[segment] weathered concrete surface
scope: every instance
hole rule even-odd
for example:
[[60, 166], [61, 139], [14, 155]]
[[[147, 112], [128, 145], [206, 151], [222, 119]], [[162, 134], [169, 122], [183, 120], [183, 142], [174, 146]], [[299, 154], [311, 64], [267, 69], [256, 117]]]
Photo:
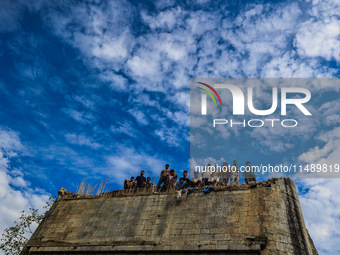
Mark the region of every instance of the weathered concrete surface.
[[318, 254], [305, 226], [294, 182], [290, 179], [281, 178], [269, 187], [259, 185], [254, 188], [243, 190], [213, 192], [208, 194], [201, 192], [192, 193], [183, 201], [177, 203], [175, 194], [154, 194], [141, 196], [115, 197], [103, 197], [92, 199], [84, 199], [62, 200], [58, 201], [31, 238], [23, 254], [84, 254], [121, 254], [125, 252], [132, 253], [175, 254], [212, 254]]

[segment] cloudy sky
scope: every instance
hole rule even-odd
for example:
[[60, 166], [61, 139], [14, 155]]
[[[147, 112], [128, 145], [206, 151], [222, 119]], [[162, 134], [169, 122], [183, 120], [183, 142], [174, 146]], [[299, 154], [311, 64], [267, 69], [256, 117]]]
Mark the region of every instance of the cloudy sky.
[[[292, 78], [338, 78], [340, 57], [340, 4], [338, 0], [278, 1], [215, 1], [204, 0], [190, 1], [161, 0], [157, 1], [48, 1], [2, 0], [0, 12], [0, 232], [16, 218], [21, 210], [30, 207], [40, 208], [50, 195], [55, 195], [61, 186], [73, 192], [83, 178], [94, 184], [108, 177], [111, 189], [121, 188], [123, 179], [136, 175], [143, 168], [150, 177], [158, 176], [165, 163], [180, 172], [189, 167], [189, 101], [190, 78], [198, 77], [213, 78], [219, 77]], [[340, 147], [339, 86], [325, 86], [321, 84], [310, 88], [313, 95], [322, 94], [324, 99], [312, 106], [319, 119], [308, 130], [295, 134], [286, 133], [279, 139], [268, 130], [264, 133], [260, 130], [253, 134], [254, 139], [258, 139], [265, 155], [275, 152], [286, 155], [286, 161], [339, 163]], [[340, 254], [340, 197], [340, 180], [336, 179], [296, 179], [300, 194], [300, 199], [307, 226], [320, 254]], [[300, 149], [294, 152], [296, 145]]]

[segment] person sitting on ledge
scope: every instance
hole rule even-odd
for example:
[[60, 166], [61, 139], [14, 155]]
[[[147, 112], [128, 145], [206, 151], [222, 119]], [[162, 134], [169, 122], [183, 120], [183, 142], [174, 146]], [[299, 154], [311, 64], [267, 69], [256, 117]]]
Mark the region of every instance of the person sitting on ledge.
[[175, 183], [176, 185], [177, 178], [177, 174], [176, 174], [174, 169], [171, 169], [169, 174], [168, 174], [162, 189], [163, 191], [168, 190], [174, 186]]
[[250, 185], [249, 184], [251, 177], [251, 171], [250, 173], [251, 169], [250, 166], [250, 162], [248, 161], [247, 160], [245, 170], [243, 172], [243, 176], [245, 179], [246, 184]]
[[233, 161], [233, 166], [231, 168], [231, 173], [230, 182], [231, 186], [233, 184], [239, 185], [239, 173], [240, 169], [237, 166], [238, 161], [236, 160]]
[[193, 187], [200, 187], [202, 183], [202, 176], [201, 178], [198, 174], [198, 171], [195, 171], [194, 173], [194, 177], [192, 178], [191, 185]]
[[216, 186], [219, 182], [219, 178], [218, 174], [219, 175], [217, 171], [213, 172], [212, 171], [209, 179], [208, 182], [209, 185]]
[[220, 181], [222, 185], [227, 186], [228, 182], [228, 180], [230, 177], [230, 171], [229, 171], [227, 162], [224, 162], [223, 165], [221, 172], [221, 177]]
[[124, 184], [124, 189], [130, 189], [134, 188], [136, 184], [135, 179], [133, 176], [130, 178], [130, 180], [125, 179]]
[[146, 188], [151, 188], [155, 185], [152, 183], [151, 182], [151, 177], [147, 177], [146, 185], [145, 183]]
[[207, 164], [206, 168], [205, 166], [205, 171], [202, 171], [202, 180], [203, 186], [209, 185], [210, 174], [212, 173], [210, 173], [211, 169], [211, 164]]
[[140, 176], [136, 177], [137, 184], [137, 188], [141, 188], [145, 187], [146, 181], [146, 179], [144, 175], [145, 171], [143, 169], [140, 173]]
[[169, 164], [166, 164], [165, 167], [165, 169], [161, 171], [161, 174], [160, 179], [157, 185], [157, 188], [158, 190], [163, 182], [165, 184], [167, 177], [170, 172], [169, 168]]
[[185, 188], [189, 186], [190, 186], [191, 182], [189, 178], [187, 177], [188, 173], [189, 172], [185, 170], [183, 173], [183, 177], [180, 178], [179, 181], [177, 181], [176, 185], [181, 189]]
[[252, 163], [248, 161], [247, 163], [246, 161], [246, 165], [249, 169], [248, 182], [247, 184], [255, 184], [256, 182], [255, 174], [254, 171], [255, 167], [251, 167], [250, 164]]

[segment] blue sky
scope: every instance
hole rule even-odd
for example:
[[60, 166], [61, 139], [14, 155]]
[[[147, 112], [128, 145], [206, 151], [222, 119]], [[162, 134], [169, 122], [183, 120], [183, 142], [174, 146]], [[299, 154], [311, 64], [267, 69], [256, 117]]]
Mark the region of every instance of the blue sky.
[[[6, 228], [17, 216], [20, 211], [30, 206], [41, 207], [49, 195], [55, 195], [60, 187], [74, 191], [83, 178], [96, 184], [106, 177], [110, 178], [110, 189], [122, 188], [122, 179], [137, 175], [142, 168], [148, 176], [158, 176], [165, 163], [180, 172], [189, 167], [189, 90], [190, 78], [199, 77], [212, 78], [221, 77], [304, 78], [339, 77], [340, 45], [339, 2], [335, 0], [317, 1], [211, 1], [206, 0], [188, 1], [161, 0], [157, 1], [45, 1], [3, 0], [0, 12], [0, 212], [0, 229]], [[305, 144], [305, 150], [295, 154], [291, 152], [298, 143], [293, 139], [280, 139], [257, 130], [253, 137], [263, 138], [263, 145], [270, 151], [287, 155], [287, 161], [297, 158], [304, 162], [338, 162], [340, 143], [338, 86], [320, 86], [310, 88], [313, 95], [322, 95], [325, 100], [317, 102], [313, 110], [323, 116], [322, 123], [301, 131], [301, 136], [312, 137], [314, 141], [298, 140]], [[307, 226], [321, 254], [340, 254], [337, 244], [340, 240], [340, 201], [336, 196], [340, 182], [336, 179], [306, 179], [298, 181], [301, 202]], [[314, 213], [321, 214], [325, 217], [315, 217]]]

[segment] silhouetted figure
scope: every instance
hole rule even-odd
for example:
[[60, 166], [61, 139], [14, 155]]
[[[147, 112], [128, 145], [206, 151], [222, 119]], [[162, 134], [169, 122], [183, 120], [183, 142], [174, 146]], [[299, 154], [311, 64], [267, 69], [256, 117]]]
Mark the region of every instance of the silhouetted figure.
[[146, 184], [145, 185], [147, 189], [148, 187], [148, 189], [153, 187], [154, 185], [155, 184], [151, 183], [151, 177], [147, 177]]
[[143, 188], [145, 186], [146, 180], [145, 176], [144, 175], [145, 171], [143, 169], [140, 173], [140, 174], [141, 175], [136, 177], [137, 188]]
[[135, 177], [134, 179], [133, 175], [130, 179], [130, 180], [125, 179], [124, 184], [124, 189], [127, 190], [131, 189], [136, 187]]

